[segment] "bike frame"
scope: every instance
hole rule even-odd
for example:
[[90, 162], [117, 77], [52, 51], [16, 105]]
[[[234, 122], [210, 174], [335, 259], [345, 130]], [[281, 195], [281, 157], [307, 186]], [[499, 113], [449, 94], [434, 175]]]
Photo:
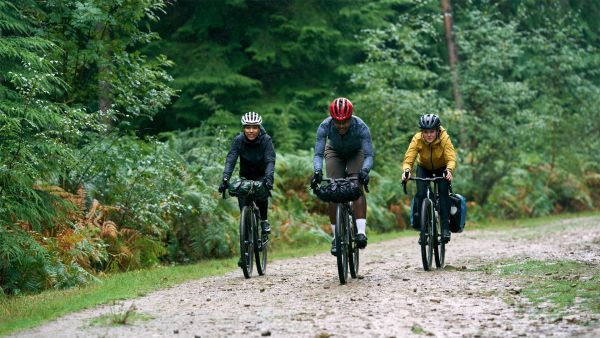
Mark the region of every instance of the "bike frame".
[[[267, 258], [267, 254], [269, 238], [267, 234], [263, 234], [261, 229], [259, 229], [260, 215], [260, 210], [256, 204], [254, 194], [243, 195], [244, 203], [240, 211], [240, 226], [239, 230], [240, 242], [240, 266], [246, 279], [252, 276], [253, 264], [253, 258], [256, 262], [257, 271], [259, 275], [264, 275], [266, 271]], [[246, 227], [251, 226], [248, 234]], [[226, 198], [225, 192], [223, 192], [223, 198]], [[249, 213], [248, 217], [245, 213]], [[244, 223], [249, 222], [249, 224]]]
[[[336, 222], [334, 232], [336, 251], [336, 256], [338, 271], [338, 276], [341, 284], [346, 284], [349, 270], [352, 278], [358, 278], [359, 258], [359, 250], [355, 239], [357, 231], [356, 222], [352, 201], [337, 203], [336, 210]], [[358, 180], [357, 176], [356, 177], [340, 178], [335, 179], [329, 178], [323, 178], [323, 181], [330, 182], [336, 182], [352, 180]]]
[[[431, 270], [433, 257], [437, 268], [443, 268], [445, 261], [445, 243], [442, 242], [441, 237], [440, 206], [438, 181], [446, 178], [435, 176], [430, 178], [412, 177], [408, 180], [421, 181], [426, 182], [426, 195], [419, 206], [421, 221], [420, 241], [423, 266], [426, 271]], [[429, 220], [434, 224], [423, 224], [425, 219]], [[425, 216], [425, 213], [429, 211], [427, 205], [431, 205], [430, 214]], [[406, 180], [403, 185], [406, 194]], [[433, 188], [430, 186], [433, 182]]]

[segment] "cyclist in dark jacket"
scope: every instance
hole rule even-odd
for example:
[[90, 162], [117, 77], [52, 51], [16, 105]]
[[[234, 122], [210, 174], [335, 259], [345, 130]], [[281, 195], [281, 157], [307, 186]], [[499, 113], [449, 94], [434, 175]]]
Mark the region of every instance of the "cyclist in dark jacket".
[[[353, 109], [352, 103], [347, 98], [337, 98], [330, 104], [330, 116], [323, 121], [318, 128], [313, 162], [314, 172], [311, 182], [311, 186], [314, 190], [322, 179], [323, 158], [325, 161], [328, 178], [343, 178], [346, 172], [349, 176], [358, 176], [361, 186], [367, 186], [369, 181], [369, 173], [373, 165], [374, 155], [369, 128], [362, 119], [352, 115]], [[367, 246], [366, 227], [366, 214], [367, 206], [365, 197], [361, 196], [354, 203], [354, 208], [357, 226], [357, 246], [362, 249]], [[329, 203], [329, 215], [332, 231], [335, 227], [335, 213], [336, 207], [335, 203]], [[334, 242], [332, 242], [331, 254], [336, 255]]]
[[[251, 180], [262, 181], [269, 190], [273, 189], [275, 162], [276, 154], [270, 137], [262, 126], [262, 119], [260, 115], [254, 112], [250, 112], [243, 115], [241, 120], [243, 127], [243, 132], [235, 137], [228, 152], [223, 173], [223, 179], [218, 192], [224, 192], [229, 186], [229, 180], [234, 170], [238, 157], [240, 158], [240, 177]], [[268, 198], [263, 200], [255, 200], [260, 212], [262, 232], [270, 233], [270, 226], [267, 219], [268, 203]], [[238, 197], [238, 202], [241, 209], [244, 205], [244, 197]]]

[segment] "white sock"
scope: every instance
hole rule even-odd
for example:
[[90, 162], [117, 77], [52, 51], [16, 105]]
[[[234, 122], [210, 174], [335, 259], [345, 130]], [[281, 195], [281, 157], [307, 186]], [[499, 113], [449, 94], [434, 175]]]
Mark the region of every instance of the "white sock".
[[335, 224], [331, 224], [332, 234], [333, 238], [335, 238]]
[[358, 234], [365, 234], [366, 236], [366, 219], [356, 219], [357, 230]]

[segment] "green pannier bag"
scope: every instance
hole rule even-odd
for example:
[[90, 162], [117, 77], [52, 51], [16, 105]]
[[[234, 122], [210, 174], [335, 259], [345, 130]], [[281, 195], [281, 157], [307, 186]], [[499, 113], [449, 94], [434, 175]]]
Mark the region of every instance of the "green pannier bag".
[[249, 180], [242, 178], [237, 178], [232, 181], [229, 185], [229, 195], [237, 197], [244, 197], [252, 195], [259, 200], [263, 200], [267, 199], [270, 195], [268, 188], [260, 181]]

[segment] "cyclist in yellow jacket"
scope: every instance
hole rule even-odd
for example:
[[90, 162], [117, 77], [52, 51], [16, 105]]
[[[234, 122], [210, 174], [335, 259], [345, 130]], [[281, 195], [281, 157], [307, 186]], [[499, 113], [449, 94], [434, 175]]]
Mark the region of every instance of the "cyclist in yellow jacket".
[[[438, 177], [442, 176], [447, 179], [438, 182], [440, 197], [440, 214], [442, 229], [442, 240], [447, 243], [450, 239], [449, 221], [450, 211], [449, 186], [456, 168], [456, 153], [450, 138], [446, 130], [442, 127], [440, 118], [434, 114], [426, 114], [420, 117], [419, 124], [421, 131], [415, 134], [412, 139], [405, 154], [403, 165], [403, 173], [402, 180], [404, 181], [411, 177], [411, 173], [415, 160], [417, 160], [417, 177]], [[416, 205], [420, 205], [422, 200], [426, 194], [426, 183], [421, 181], [417, 181]], [[418, 210], [414, 210], [412, 227], [416, 229], [420, 229], [418, 214]]]

